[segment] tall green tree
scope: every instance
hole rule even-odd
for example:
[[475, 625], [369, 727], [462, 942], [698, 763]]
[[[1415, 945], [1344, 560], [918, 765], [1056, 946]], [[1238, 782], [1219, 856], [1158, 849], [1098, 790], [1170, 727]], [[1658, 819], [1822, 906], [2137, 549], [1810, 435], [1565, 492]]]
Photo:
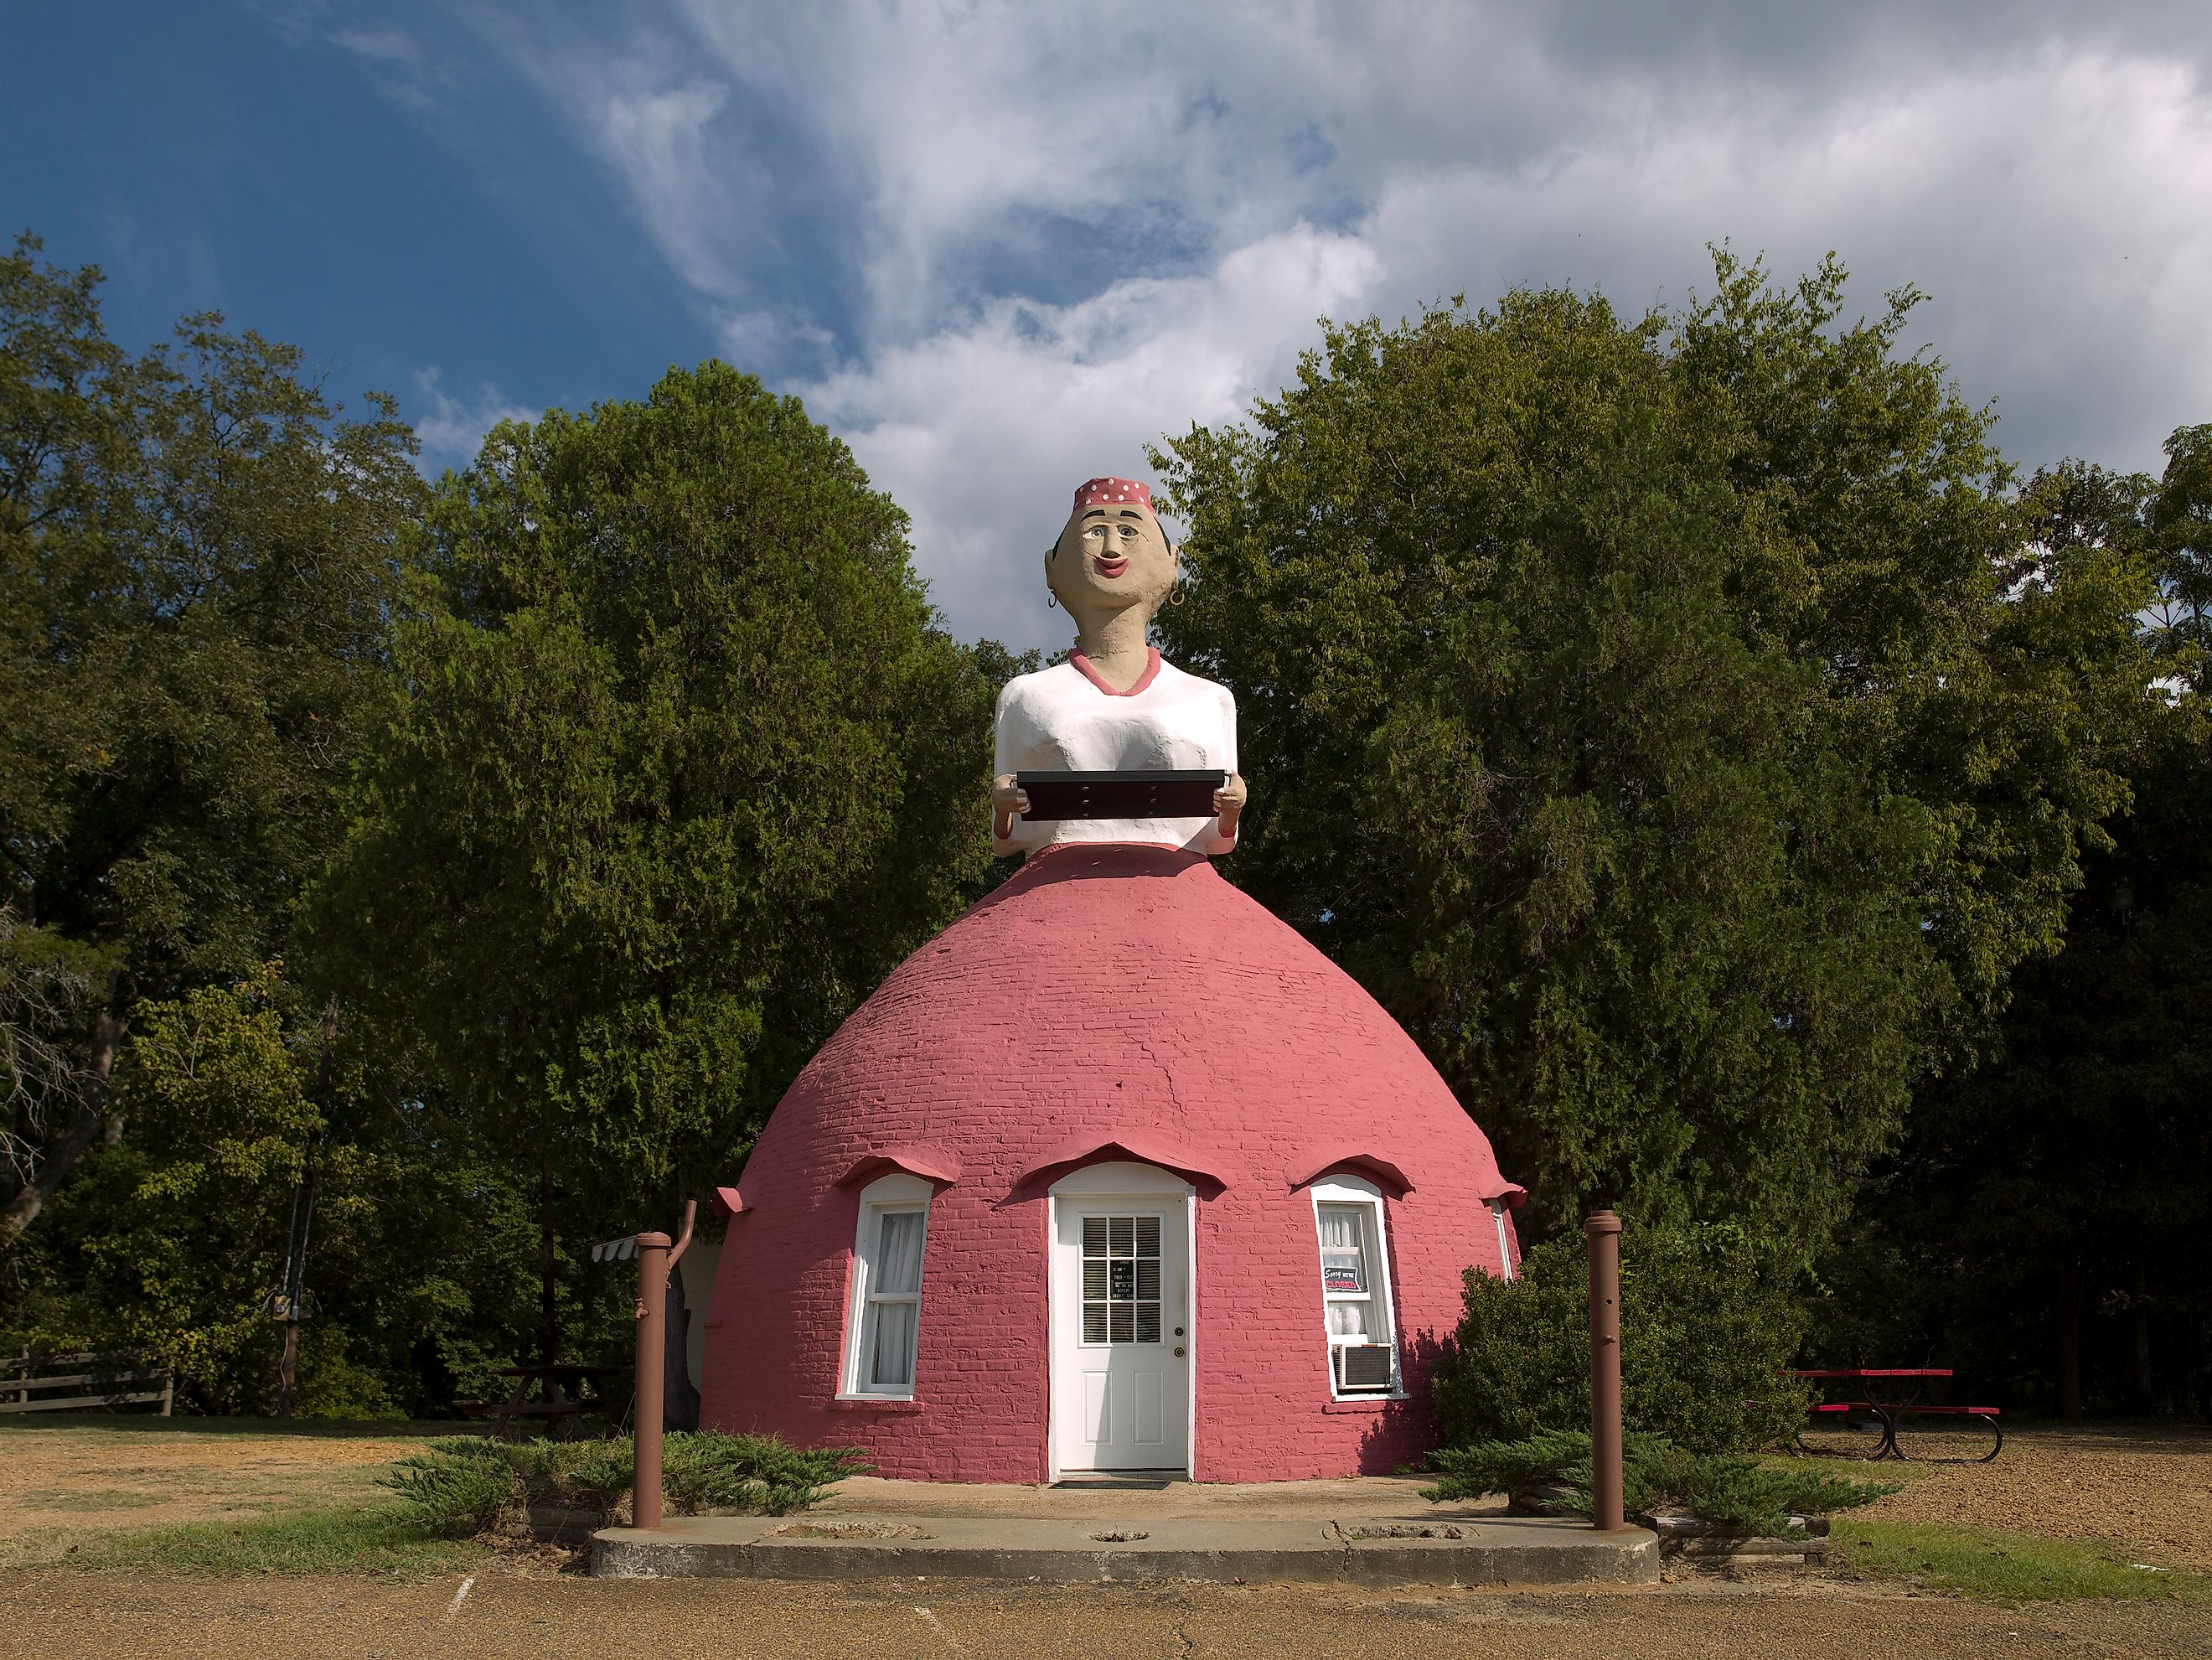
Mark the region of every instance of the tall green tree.
[[[119, 1141], [125, 1124], [106, 1088], [137, 1002], [246, 975], [287, 947], [302, 890], [337, 839], [337, 790], [353, 761], [361, 710], [384, 675], [383, 631], [398, 587], [396, 537], [421, 500], [413, 439], [388, 399], [372, 394], [357, 418], [331, 403], [296, 349], [226, 330], [213, 314], [186, 318], [172, 340], [132, 358], [106, 338], [98, 310], [96, 268], [65, 272], [40, 262], [37, 240], [25, 235], [0, 262], [0, 905], [9, 917], [0, 958], [0, 1008], [39, 1009], [44, 1025], [10, 1035], [72, 1057], [72, 1077], [47, 1089], [14, 1091], [0, 1179], [0, 1247], [29, 1227], [88, 1149]], [[63, 1004], [23, 992], [67, 983], [88, 988]]]
[[[512, 1385], [495, 1371], [528, 1351], [538, 1320], [536, 1184], [513, 1180], [478, 1143], [426, 1108], [407, 1069], [405, 1037], [349, 1018], [332, 1032], [313, 1000], [272, 963], [235, 982], [195, 988], [179, 999], [141, 1001], [115, 1090], [131, 1130], [122, 1144], [84, 1162], [17, 1249], [8, 1341], [53, 1351], [125, 1347], [163, 1358], [176, 1369], [179, 1407], [189, 1411], [270, 1413], [280, 1404], [276, 1300], [296, 1250], [306, 1253], [295, 1410], [309, 1416], [438, 1416], [457, 1396]], [[569, 1288], [568, 1316], [610, 1325], [620, 1277], [607, 1274]]]
[[2154, 648], [2164, 664], [2200, 696], [2212, 693], [2212, 423], [2177, 429], [2165, 443], [2167, 466], [2146, 505], [2147, 526], [2159, 593], [2152, 611]]
[[784, 1085], [854, 1003], [981, 881], [992, 678], [939, 629], [909, 562], [903, 515], [799, 404], [719, 363], [667, 374], [647, 398], [495, 429], [475, 465], [435, 489], [417, 552], [427, 581], [398, 631], [396, 700], [354, 801], [352, 832], [323, 909], [348, 1006], [418, 1040], [428, 1107], [539, 1189], [547, 1347], [555, 1340], [556, 1229], [630, 1229], [732, 1169]]
[[2177, 433], [2161, 479], [2069, 461], [2038, 476], [2026, 493], [2042, 556], [2063, 562], [2115, 548], [2136, 552], [2160, 575], [2160, 596], [2142, 618], [2160, 681], [2125, 764], [2130, 809], [2110, 821], [2111, 843], [2087, 858], [2084, 885], [2069, 898], [2063, 951], [2020, 968], [1991, 1058], [1973, 1073], [1924, 1080], [1902, 1146], [1878, 1167], [1860, 1212], [1823, 1271], [1820, 1346], [1828, 1359], [1920, 1358], [1950, 1365], [2022, 1405], [2075, 1416], [2092, 1408], [2142, 1412], [2212, 1410], [2212, 1279], [2199, 1243], [2212, 1219], [2212, 726], [2201, 690], [2203, 660], [2189, 592], [2197, 503], [2203, 500], [2197, 427]]
[[1292, 386], [1233, 429], [1194, 429], [1157, 458], [1190, 526], [1190, 601], [1163, 615], [1164, 644], [1237, 691], [1254, 826], [1233, 873], [1358, 976], [1414, 1033], [1531, 1189], [1540, 1231], [1605, 1198], [1653, 1225], [1732, 1219], [1805, 1263], [1845, 1213], [1856, 1176], [1894, 1139], [1913, 1079], [1974, 1051], [2021, 959], [2055, 946], [2082, 849], [2125, 794], [2112, 748], [2138, 710], [2146, 672], [2129, 621], [2148, 592], [2141, 567], [2118, 552], [2038, 567], [1986, 412], [1965, 403], [1939, 362], [1901, 350], [1916, 294], [1850, 324], [1834, 262], [1790, 289], [1722, 254], [1713, 297], [1676, 313], [1624, 319], [1601, 300], [1557, 290], [1514, 292], [1494, 310], [1332, 326]]

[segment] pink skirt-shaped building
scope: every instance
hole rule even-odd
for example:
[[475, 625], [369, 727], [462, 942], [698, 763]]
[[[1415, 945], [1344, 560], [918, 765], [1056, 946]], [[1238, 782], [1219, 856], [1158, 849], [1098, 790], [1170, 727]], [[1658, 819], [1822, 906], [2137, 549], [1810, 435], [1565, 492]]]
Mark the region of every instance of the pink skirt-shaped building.
[[1431, 1445], [1426, 1375], [1462, 1310], [1463, 1270], [1510, 1274], [1518, 1189], [1501, 1177], [1487, 1140], [1403, 1031], [1345, 973], [1190, 850], [1075, 842], [1047, 850], [898, 969], [815, 1057], [780, 1104], [744, 1170], [706, 1324], [702, 1409], [708, 1426], [863, 1448], [883, 1475], [1034, 1483], [1085, 1470], [1148, 1469], [1237, 1482], [1385, 1472]]
[[1210, 866], [1235, 848], [1244, 797], [1229, 690], [1163, 662], [1142, 632], [1182, 572], [1141, 482], [1089, 480], [1045, 565], [1051, 590], [1079, 624], [1081, 650], [1006, 685], [997, 707], [994, 848], [1028, 859], [1012, 878], [897, 969], [807, 1066], [775, 1111], [741, 1175], [705, 1326], [702, 1420], [711, 1427], [863, 1448], [883, 1475], [1030, 1483], [1090, 1470], [1150, 1470], [1237, 1482], [1385, 1472], [1429, 1447], [1428, 1373], [1460, 1316], [1466, 1269], [1510, 1274], [1518, 1188], [1501, 1178], [1488, 1142], [1411, 1040], [1351, 978]]

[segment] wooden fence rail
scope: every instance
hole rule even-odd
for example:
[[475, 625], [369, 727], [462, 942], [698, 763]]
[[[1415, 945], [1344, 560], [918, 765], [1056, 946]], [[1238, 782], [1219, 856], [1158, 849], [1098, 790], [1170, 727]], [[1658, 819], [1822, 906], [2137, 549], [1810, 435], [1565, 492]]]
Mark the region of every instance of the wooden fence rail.
[[[34, 1355], [27, 1350], [14, 1357], [0, 1358], [0, 1414], [70, 1410], [112, 1406], [159, 1403], [161, 1417], [171, 1415], [173, 1396], [173, 1371], [167, 1365], [147, 1364], [143, 1356], [133, 1352], [91, 1352]], [[66, 1395], [52, 1393], [62, 1389], [77, 1391]]]

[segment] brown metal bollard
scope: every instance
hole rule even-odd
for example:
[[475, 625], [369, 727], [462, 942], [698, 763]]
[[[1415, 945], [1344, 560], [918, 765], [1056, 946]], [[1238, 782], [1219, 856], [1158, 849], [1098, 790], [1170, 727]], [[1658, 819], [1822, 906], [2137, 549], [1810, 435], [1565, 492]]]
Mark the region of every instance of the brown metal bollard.
[[679, 1237], [672, 1243], [669, 1235], [655, 1231], [635, 1236], [639, 1268], [634, 1444], [633, 1528], [654, 1529], [661, 1525], [666, 1302], [667, 1276], [690, 1242], [696, 1202], [686, 1201]]
[[1602, 1532], [1625, 1529], [1620, 1319], [1619, 1237], [1623, 1225], [1618, 1215], [1607, 1209], [1590, 1215], [1583, 1224], [1589, 1255], [1589, 1319], [1590, 1346], [1592, 1472], [1592, 1525]]

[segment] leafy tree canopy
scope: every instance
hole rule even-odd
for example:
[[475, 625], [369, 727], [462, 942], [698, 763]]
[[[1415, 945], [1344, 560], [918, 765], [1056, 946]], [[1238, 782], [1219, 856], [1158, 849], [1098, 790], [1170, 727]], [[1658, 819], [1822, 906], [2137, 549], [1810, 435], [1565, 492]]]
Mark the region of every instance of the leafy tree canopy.
[[544, 1164], [575, 1193], [621, 1200], [608, 1219], [635, 1227], [641, 1207], [725, 1175], [789, 1079], [847, 1012], [981, 879], [992, 679], [939, 628], [908, 562], [904, 516], [800, 406], [720, 363], [669, 372], [647, 398], [495, 429], [477, 464], [435, 489], [415, 553], [425, 579], [397, 634], [398, 679], [388, 721], [352, 802], [352, 833], [322, 909], [349, 1007], [419, 1042], [425, 1096], [526, 1169]]
[[173, 998], [196, 986], [247, 974], [284, 946], [301, 891], [337, 839], [337, 790], [352, 762], [362, 708], [385, 672], [381, 642], [397, 584], [394, 539], [421, 498], [411, 436], [386, 398], [372, 395], [359, 419], [330, 403], [294, 348], [226, 331], [212, 313], [185, 319], [173, 340], [133, 359], [106, 339], [97, 307], [98, 270], [62, 272], [38, 261], [38, 240], [25, 235], [0, 263], [0, 903], [15, 917], [0, 974], [24, 986], [84, 980], [92, 991], [54, 1009], [58, 1024], [28, 1036], [75, 1049], [80, 1076], [73, 1088], [16, 1101], [12, 1159], [0, 1172], [0, 1237], [27, 1227], [98, 1131], [116, 1140], [121, 1120], [100, 1121], [96, 1098], [137, 997]]
[[1162, 617], [1165, 646], [1236, 690], [1255, 815], [1233, 873], [1360, 977], [1425, 1044], [1555, 1226], [1602, 1197], [1650, 1219], [1735, 1218], [1808, 1256], [1844, 1213], [1853, 1177], [1894, 1135], [1912, 1080], [1983, 1043], [2014, 964], [2056, 946], [2082, 849], [2125, 797], [2117, 761], [2143, 708], [2146, 671], [2129, 621], [2150, 595], [2142, 562], [2104, 545], [2037, 557], [1987, 412], [1964, 403], [1938, 363], [1901, 350], [1916, 293], [1869, 321], [1842, 322], [1843, 270], [1832, 262], [1790, 289], [1723, 252], [1711, 298], [1676, 313], [1625, 320], [1601, 299], [1560, 291], [1516, 291], [1493, 312], [1433, 311], [1410, 323], [1333, 325], [1292, 386], [1233, 429], [1194, 429], [1156, 457], [1190, 526], [1190, 601]]
[[2199, 695], [2212, 694], [2212, 423], [2178, 428], [2165, 443], [2168, 463], [2154, 490], [2145, 490], [2145, 510], [2159, 591], [2152, 614], [2156, 649], [2175, 674]]
[[2163, 693], [2125, 763], [2131, 810], [2112, 824], [2112, 845], [2087, 857], [2084, 885], [2069, 898], [2063, 952], [2021, 967], [1992, 1057], [1974, 1072], [1931, 1080], [1919, 1091], [1902, 1146], [1881, 1165], [1823, 1274], [1818, 1347], [1839, 1364], [1877, 1354], [1926, 1359], [1989, 1380], [2020, 1404], [2076, 1414], [2093, 1404], [2133, 1411], [2212, 1409], [2212, 1274], [2197, 1243], [2212, 1220], [2212, 731], [2203, 688], [2201, 575], [2209, 427], [2177, 432], [2163, 477], [2120, 474], [2072, 461], [2039, 474], [2027, 490], [2039, 545], [2061, 552], [2090, 546], [2132, 550], [2159, 573], [2160, 596], [2142, 618]]

